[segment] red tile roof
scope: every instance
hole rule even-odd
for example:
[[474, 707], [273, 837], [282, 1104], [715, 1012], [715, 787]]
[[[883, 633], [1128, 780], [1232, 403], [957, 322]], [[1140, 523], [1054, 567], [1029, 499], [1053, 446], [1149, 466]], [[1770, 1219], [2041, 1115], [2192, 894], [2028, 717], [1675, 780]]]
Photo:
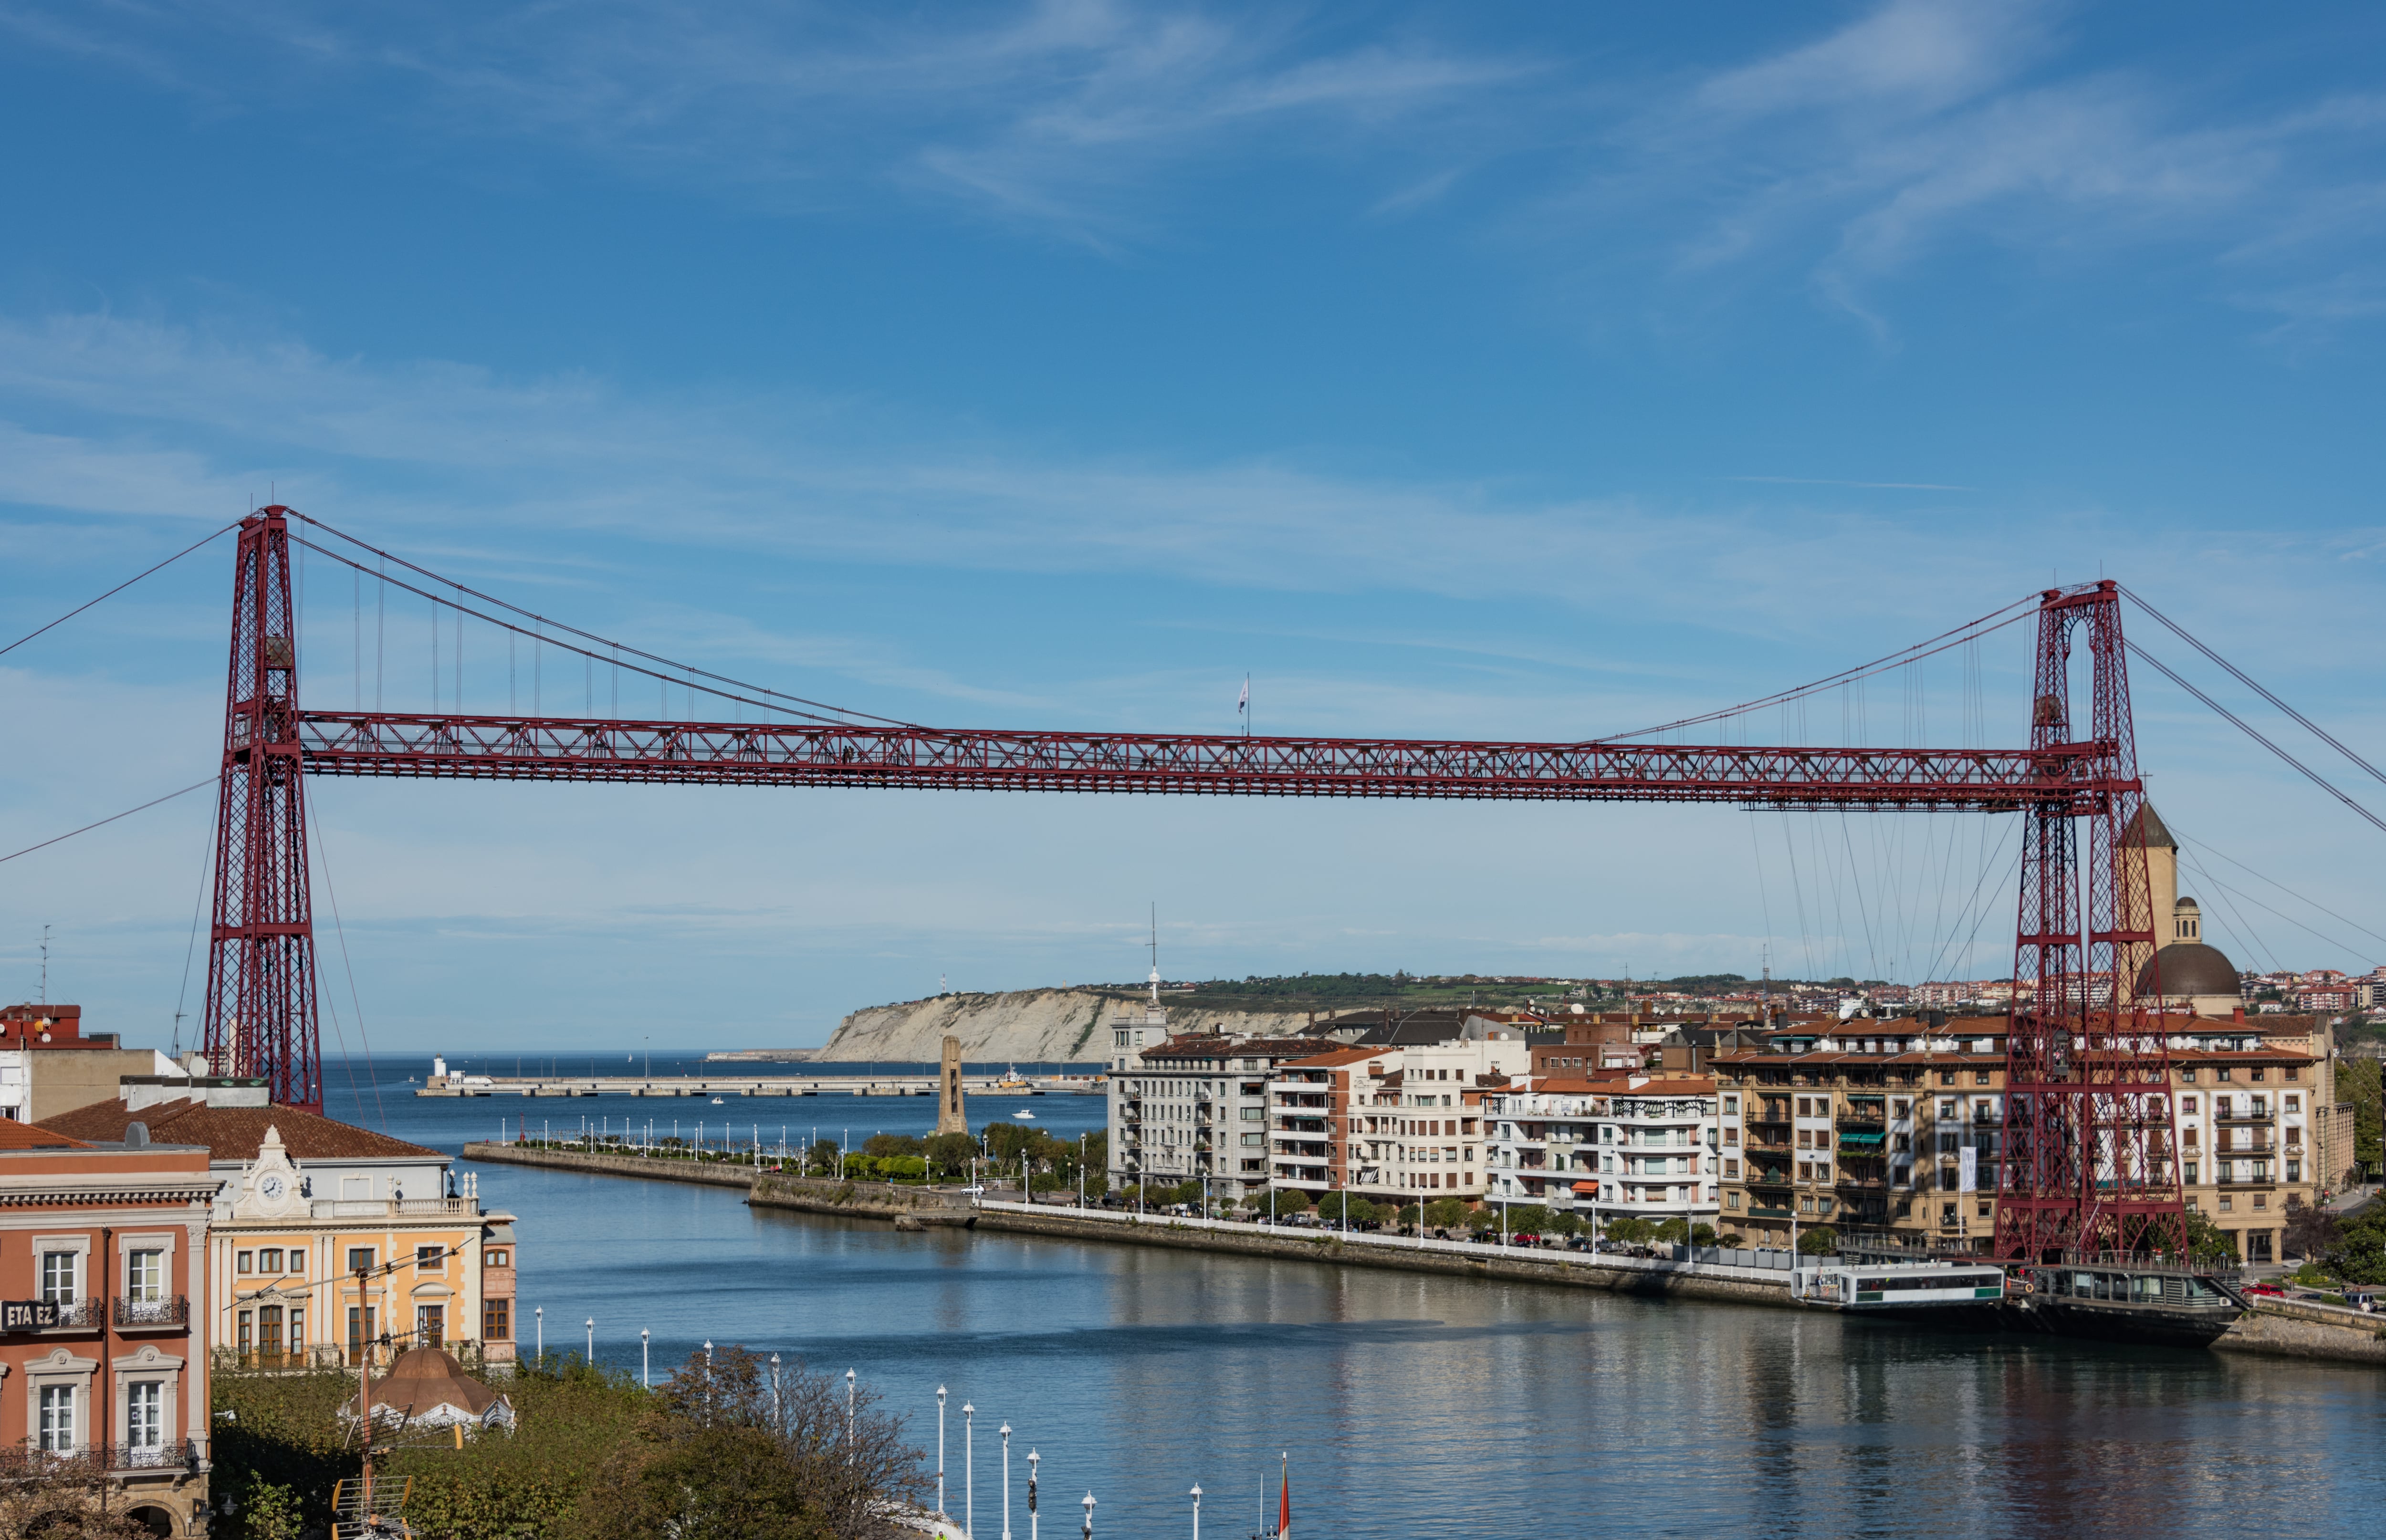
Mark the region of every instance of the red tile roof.
[[82, 1139], [119, 1143], [130, 1122], [144, 1121], [154, 1143], [207, 1146], [216, 1160], [257, 1159], [269, 1127], [276, 1130], [293, 1159], [446, 1158], [437, 1151], [286, 1106], [212, 1108], [202, 1102], [183, 1100], [157, 1103], [133, 1112], [122, 1099], [110, 1099], [50, 1118], [48, 1127]]
[[65, 1135], [44, 1126], [24, 1123], [0, 1119], [0, 1149], [25, 1150], [90, 1147], [84, 1142]]

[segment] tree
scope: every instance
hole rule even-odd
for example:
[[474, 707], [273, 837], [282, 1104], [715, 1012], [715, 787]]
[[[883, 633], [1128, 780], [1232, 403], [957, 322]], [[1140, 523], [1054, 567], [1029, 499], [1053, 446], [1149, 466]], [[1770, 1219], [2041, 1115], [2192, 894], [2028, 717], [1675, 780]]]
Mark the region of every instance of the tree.
[[2325, 1259], [2330, 1271], [2345, 1282], [2365, 1284], [2386, 1284], [2386, 1206], [2372, 1204], [2362, 1215], [2339, 1224]]
[[1275, 1194], [1275, 1210], [1278, 1217], [1296, 1216], [1311, 1208], [1311, 1199], [1305, 1192], [1298, 1188], [1277, 1189]]
[[0, 1534], [57, 1536], [58, 1540], [146, 1540], [148, 1529], [123, 1517], [124, 1495], [108, 1483], [105, 1461], [86, 1455], [42, 1455], [21, 1447], [5, 1452], [9, 1462], [0, 1478]]
[[864, 1141], [861, 1149], [864, 1154], [883, 1160], [891, 1158], [923, 1155], [924, 1148], [923, 1141], [914, 1136], [879, 1133], [872, 1135]]
[[1317, 1211], [1322, 1221], [1339, 1226], [1346, 1222], [1354, 1227], [1373, 1222], [1377, 1219], [1377, 1208], [1366, 1198], [1352, 1196], [1346, 1192], [1337, 1191], [1328, 1193], [1317, 1202]]
[[1689, 1232], [1687, 1221], [1679, 1217], [1672, 1217], [1658, 1222], [1654, 1229], [1654, 1238], [1663, 1244], [1675, 1245], [1684, 1244], [1688, 1240]]
[[2374, 1172], [2381, 1166], [2381, 1130], [2386, 1128], [2386, 1097], [2381, 1097], [2381, 1072], [2386, 1067], [2378, 1058], [2341, 1058], [2336, 1074], [2336, 1099], [2353, 1104], [2355, 1110], [2355, 1159], [2362, 1173]]
[[1654, 1238], [1654, 1224], [1647, 1219], [1635, 1216], [1623, 1216], [1608, 1219], [1603, 1226], [1606, 1239], [1616, 1244], [1628, 1246], [1647, 1244]]
[[1691, 1244], [1702, 1247], [1712, 1246], [1717, 1244], [1717, 1232], [1714, 1226], [1701, 1222], [1693, 1227], [1691, 1233]]
[[2282, 1255], [2309, 1259], [2323, 1258], [2333, 1245], [2338, 1222], [2335, 1217], [2317, 1208], [2304, 1204], [2300, 1194], [2290, 1194], [2285, 1210], [2281, 1249]]
[[979, 1154], [975, 1141], [965, 1133], [948, 1133], [930, 1136], [924, 1143], [923, 1152], [931, 1171], [938, 1176], [955, 1179], [967, 1175], [971, 1160]]
[[1466, 1217], [1467, 1206], [1458, 1198], [1446, 1196], [1434, 1201], [1426, 1207], [1425, 1217], [1426, 1224], [1432, 1228], [1445, 1230], [1461, 1224]]
[[1551, 1212], [1546, 1207], [1538, 1205], [1510, 1206], [1507, 1214], [1506, 1229], [1509, 1233], [1539, 1233], [1547, 1230], [1551, 1222]]
[[808, 1172], [825, 1176], [837, 1173], [841, 1166], [843, 1157], [841, 1147], [833, 1140], [820, 1139], [810, 1146], [805, 1157], [805, 1167]]
[[918, 1501], [930, 1486], [900, 1419], [885, 1414], [867, 1386], [852, 1394], [832, 1373], [813, 1373], [800, 1359], [774, 1374], [756, 1355], [735, 1346], [696, 1353], [653, 1396], [653, 1409], [590, 1489], [580, 1509], [584, 1532], [602, 1540], [637, 1540], [666, 1534], [686, 1540], [838, 1540], [881, 1534], [887, 1507]]
[[2234, 1242], [2203, 1213], [2191, 1210], [2186, 1215], [2186, 1232], [2191, 1258], [2201, 1261], [2237, 1260], [2238, 1255]]
[[1810, 1256], [1825, 1256], [1834, 1254], [1837, 1249], [1836, 1227], [1828, 1225], [1816, 1225], [1804, 1230], [1800, 1235], [1798, 1249], [1801, 1254]]

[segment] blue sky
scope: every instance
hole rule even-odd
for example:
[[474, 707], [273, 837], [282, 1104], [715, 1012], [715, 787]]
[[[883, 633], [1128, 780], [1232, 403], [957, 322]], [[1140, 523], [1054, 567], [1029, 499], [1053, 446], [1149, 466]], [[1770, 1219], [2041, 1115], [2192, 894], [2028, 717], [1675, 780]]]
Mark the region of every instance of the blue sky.
[[[0, 600], [26, 631], [267, 495], [575, 624], [794, 692], [916, 721], [1230, 731], [1246, 671], [1261, 732], [1581, 738], [1745, 698], [1885, 653], [2056, 580], [2117, 575], [2365, 751], [2386, 754], [2376, 667], [2386, 19], [2370, 7], [1954, 6], [1428, 7], [57, 5], [1, 0]], [[1879, 819], [1842, 837], [1867, 920], [1784, 874], [1827, 831], [1704, 809], [1365, 806], [338, 783], [315, 791], [348, 967], [376, 1045], [812, 1043], [855, 1007], [930, 991], [1136, 976], [1149, 902], [1172, 975], [1388, 968], [1652, 974], [1760, 964], [1905, 975], [2001, 968], [2002, 898], [1968, 956], [1952, 920], [2002, 829]], [[0, 845], [13, 849], [207, 775], [218, 741], [227, 559], [218, 546], [0, 661]], [[2240, 961], [2369, 966], [2381, 838], [2143, 670], [2138, 717], [2153, 791], [2177, 828], [2345, 918], [2340, 923], [2243, 875]], [[141, 1041], [170, 1033], [208, 833], [198, 795], [0, 868], [0, 995], [31, 995], [40, 926], [54, 926], [52, 990]], [[308, 699], [346, 705], [351, 593], [311, 573]], [[2020, 640], [2006, 632], [1980, 665], [1991, 739], [2018, 735]], [[1962, 681], [1946, 669], [1914, 685], [1936, 737], [1957, 730]], [[1867, 732], [1913, 720], [1897, 684], [1876, 684]]]

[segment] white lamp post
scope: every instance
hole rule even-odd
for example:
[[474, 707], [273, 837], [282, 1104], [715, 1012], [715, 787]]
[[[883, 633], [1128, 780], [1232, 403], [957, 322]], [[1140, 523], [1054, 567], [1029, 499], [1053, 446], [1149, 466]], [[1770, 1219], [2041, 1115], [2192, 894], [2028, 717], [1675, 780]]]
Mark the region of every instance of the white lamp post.
[[543, 1365], [544, 1351], [543, 1346], [543, 1307], [534, 1308], [534, 1323], [536, 1333], [536, 1349], [538, 1361]]
[[854, 1448], [856, 1377], [855, 1371], [849, 1368], [846, 1376], [848, 1393], [847, 1443], [848, 1460], [852, 1459]]
[[1085, 1520], [1082, 1534], [1086, 1540], [1089, 1540], [1093, 1533], [1093, 1516], [1096, 1501], [1089, 1490], [1083, 1500], [1082, 1505], [1085, 1510]]
[[938, 1418], [937, 1512], [940, 1518], [945, 1515], [946, 1487], [945, 1467], [946, 1450], [946, 1404], [948, 1393], [947, 1387], [940, 1385], [936, 1392]]
[[963, 1409], [965, 1425], [964, 1496], [965, 1502], [963, 1534], [973, 1537], [973, 1405], [965, 1402]]
[[585, 1324], [587, 1335], [586, 1353], [587, 1360], [593, 1365], [593, 1329], [594, 1325], [593, 1317], [586, 1319]]
[[1193, 1502], [1193, 1528], [1192, 1540], [1199, 1540], [1199, 1518], [1202, 1492], [1198, 1483], [1189, 1490]]
[[1030, 1517], [1030, 1540], [1037, 1540], [1037, 1471], [1040, 1456], [1032, 1446], [1027, 1458], [1030, 1470], [1028, 1484], [1027, 1504]]
[[1009, 1444], [1011, 1429], [1007, 1421], [998, 1429], [1002, 1441], [1002, 1540], [1011, 1540], [1009, 1525], [1010, 1514], [1009, 1463]]
[[643, 1328], [640, 1333], [642, 1358], [642, 1387], [650, 1388], [650, 1331]]
[[774, 1352], [769, 1360], [771, 1371], [773, 1409], [773, 1431], [784, 1429], [784, 1413], [780, 1377], [781, 1362], [780, 1356]]

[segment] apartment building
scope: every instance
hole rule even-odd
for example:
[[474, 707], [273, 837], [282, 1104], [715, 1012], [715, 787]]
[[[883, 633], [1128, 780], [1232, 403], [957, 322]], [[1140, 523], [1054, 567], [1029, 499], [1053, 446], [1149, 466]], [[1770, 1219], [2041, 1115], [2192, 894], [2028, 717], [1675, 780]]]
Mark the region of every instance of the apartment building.
[[1179, 1037], [1133, 1050], [1129, 1067], [1113, 1075], [1110, 1089], [1109, 1171], [1113, 1184], [1175, 1183], [1206, 1178], [1213, 1199], [1239, 1199], [1264, 1193], [1270, 1181], [1269, 1083], [1280, 1064], [1311, 1057], [1333, 1045], [1322, 1040], [1240, 1038], [1208, 1034]]
[[1334, 1047], [1282, 1064], [1268, 1086], [1272, 1184], [1278, 1189], [1300, 1189], [1314, 1198], [1328, 1192], [1377, 1184], [1373, 1175], [1380, 1171], [1380, 1150], [1371, 1156], [1361, 1130], [1398, 1116], [1400, 1068], [1405, 1050], [1390, 1047]]
[[1691, 1224], [1717, 1222], [1722, 1188], [1718, 1086], [1714, 1075], [1656, 1076], [1628, 1072], [1593, 1077], [1538, 1079], [1512, 1089], [1486, 1091], [1482, 1099], [1488, 1146], [1490, 1201], [1534, 1203], [1601, 1221], [1617, 1218], [1681, 1219]]
[[[140, 1130], [104, 1145], [9, 1120], [0, 1124], [0, 1476], [15, 1476], [52, 1457], [90, 1456], [107, 1471], [109, 1508], [157, 1534], [182, 1537], [207, 1532], [210, 1405], [205, 1327], [209, 1296], [205, 1258], [210, 1205], [221, 1184], [204, 1149], [147, 1141]], [[56, 1534], [81, 1533], [70, 1518], [61, 1518]]]
[[55, 1119], [56, 1131], [93, 1141], [120, 1139], [138, 1121], [158, 1141], [202, 1147], [219, 1189], [207, 1230], [207, 1333], [214, 1348], [245, 1364], [269, 1368], [387, 1360], [413, 1345], [478, 1351], [487, 1366], [507, 1367], [515, 1360], [517, 1246], [513, 1215], [481, 1208], [473, 1176], [451, 1177], [448, 1155], [285, 1106], [269, 1106], [265, 1082], [254, 1079], [132, 1077], [116, 1098]]
[[[1789, 1245], [1792, 1232], [1821, 1224], [1926, 1237], [1940, 1250], [1984, 1252], [1992, 1247], [2003, 1134], [2005, 1019], [1971, 1017], [1933, 1027], [1915, 1020], [1851, 1020], [1818, 1035], [1779, 1033], [1768, 1048], [1716, 1057], [1720, 1105], [1723, 1225], [1758, 1244]], [[2333, 1098], [2333, 1057], [2325, 1027], [2307, 1019], [2216, 1020], [2174, 1014], [2165, 1018], [2182, 1195], [2188, 1208], [2210, 1217], [2249, 1262], [2277, 1260], [2289, 1200], [2317, 1205], [2352, 1162], [2352, 1108]]]
[[1377, 1201], [1405, 1204], [1450, 1196], [1477, 1203], [1487, 1191], [1480, 1096], [1528, 1071], [1533, 1045], [1518, 1032], [1500, 1033], [1400, 1046], [1357, 1045], [1283, 1064], [1273, 1090], [1271, 1129], [1277, 1185], [1319, 1193], [1348, 1188]]

